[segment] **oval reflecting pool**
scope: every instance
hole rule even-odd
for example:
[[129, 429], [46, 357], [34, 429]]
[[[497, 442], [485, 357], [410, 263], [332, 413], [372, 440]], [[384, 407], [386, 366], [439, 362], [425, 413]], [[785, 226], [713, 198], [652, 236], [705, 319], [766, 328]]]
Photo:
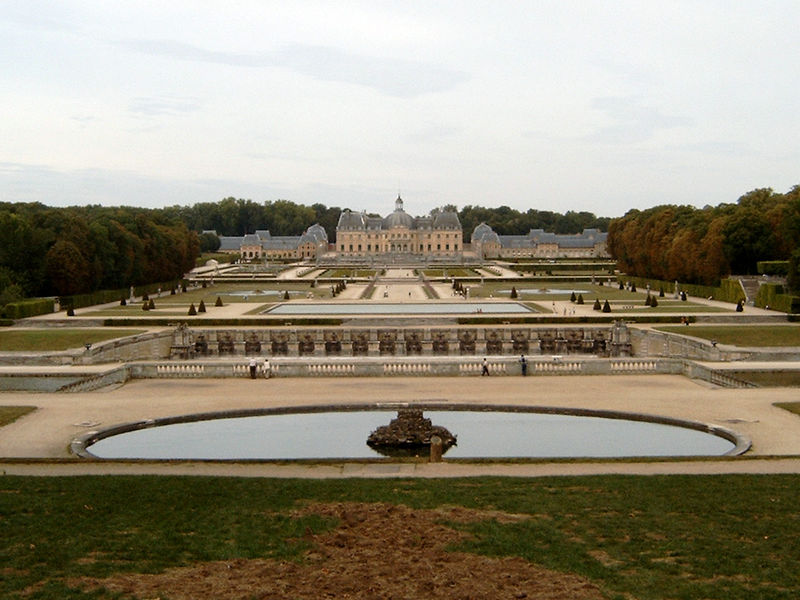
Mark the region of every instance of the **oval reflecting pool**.
[[[218, 418], [143, 427], [105, 437], [102, 433], [86, 441], [88, 453], [92, 456], [109, 459], [221, 459], [225, 460], [262, 459], [359, 459], [381, 457], [365, 443], [370, 433], [380, 426], [388, 423], [397, 413], [393, 410], [348, 410]], [[722, 455], [734, 451], [736, 445], [723, 437], [691, 428], [618, 418], [525, 412], [446, 410], [426, 410], [424, 415], [436, 425], [444, 426], [457, 437], [457, 444], [447, 451], [446, 458], [488, 458], [694, 456]]]

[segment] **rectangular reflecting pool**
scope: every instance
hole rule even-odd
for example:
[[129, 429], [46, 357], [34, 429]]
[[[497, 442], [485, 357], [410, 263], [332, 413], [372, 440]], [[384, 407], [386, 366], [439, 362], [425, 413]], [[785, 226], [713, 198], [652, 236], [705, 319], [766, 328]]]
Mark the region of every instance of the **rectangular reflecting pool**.
[[452, 302], [442, 303], [433, 302], [423, 303], [380, 303], [367, 301], [362, 303], [284, 303], [267, 310], [261, 314], [282, 315], [353, 315], [418, 314], [495, 314], [526, 313], [535, 312], [530, 308], [518, 302], [466, 302], [456, 303]]

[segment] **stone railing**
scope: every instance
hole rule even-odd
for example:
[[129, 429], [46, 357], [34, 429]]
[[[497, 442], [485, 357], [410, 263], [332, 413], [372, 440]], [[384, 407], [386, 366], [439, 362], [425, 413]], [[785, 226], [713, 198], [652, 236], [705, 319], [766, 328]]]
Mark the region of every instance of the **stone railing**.
[[[480, 376], [482, 372], [482, 361], [474, 357], [368, 357], [317, 359], [288, 358], [275, 358], [270, 361], [270, 377], [365, 377], [388, 376]], [[596, 375], [639, 374], [679, 374], [685, 372], [684, 361], [673, 359], [642, 360], [636, 359], [570, 359], [560, 356], [528, 357], [528, 376], [589, 374]], [[152, 362], [139, 362], [130, 364], [131, 378], [209, 378], [250, 377], [249, 360], [216, 361]], [[490, 376], [521, 376], [521, 366], [517, 357], [490, 357], [487, 363]], [[263, 377], [261, 362], [256, 375]]]
[[[25, 373], [11, 373], [0, 375], [0, 391], [85, 392], [123, 383], [131, 379], [230, 378], [246, 378], [250, 377], [249, 360], [170, 361], [164, 360], [135, 362], [111, 366], [105, 371], [86, 371], [79, 367], [66, 367], [56, 373], [49, 367], [38, 372], [30, 368]], [[482, 372], [482, 361], [473, 357], [416, 357], [412, 358], [378, 357], [358, 357], [326, 359], [281, 358], [270, 360], [270, 376], [283, 378], [296, 377], [351, 377], [416, 376], [465, 377], [480, 376]], [[725, 372], [691, 360], [663, 358], [653, 359], [624, 359], [570, 358], [555, 355], [544, 357], [528, 357], [528, 376], [593, 375], [679, 374], [723, 387], [758, 387]], [[521, 376], [521, 366], [517, 357], [488, 357], [489, 376]], [[259, 362], [257, 376], [263, 377]]]

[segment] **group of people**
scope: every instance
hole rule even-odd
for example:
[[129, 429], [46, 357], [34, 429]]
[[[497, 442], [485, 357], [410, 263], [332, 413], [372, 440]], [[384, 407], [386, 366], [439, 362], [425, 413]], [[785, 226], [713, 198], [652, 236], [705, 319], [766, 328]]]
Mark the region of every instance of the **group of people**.
[[[249, 364], [249, 370], [251, 379], [256, 379], [258, 371], [258, 363], [256, 358], [251, 358]], [[271, 372], [271, 366], [268, 358], [265, 357], [262, 366], [262, 376], [266, 379], [270, 378]]]
[[[258, 363], [256, 358], [251, 358], [249, 364], [249, 371], [251, 379], [256, 379], [258, 374]], [[262, 365], [261, 372], [262, 376], [266, 379], [270, 378], [271, 374], [271, 366], [268, 358], [265, 357]], [[481, 366], [481, 376], [490, 376], [489, 367], [487, 358], [484, 357]], [[527, 375], [527, 361], [524, 355], [521, 355], [519, 360], [522, 376]]]
[[[527, 360], [524, 355], [520, 355], [519, 362], [522, 376], [527, 376]], [[490, 375], [489, 371], [488, 360], [484, 356], [481, 366], [481, 376], [488, 376]]]

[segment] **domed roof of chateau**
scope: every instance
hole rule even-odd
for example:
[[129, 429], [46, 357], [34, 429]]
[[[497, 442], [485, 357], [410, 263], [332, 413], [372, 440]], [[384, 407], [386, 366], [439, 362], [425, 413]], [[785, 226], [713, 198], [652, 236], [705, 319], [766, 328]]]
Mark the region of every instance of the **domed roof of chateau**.
[[434, 229], [448, 229], [461, 230], [461, 225], [457, 213], [450, 211], [445, 211], [437, 214], [432, 225]]
[[359, 230], [365, 228], [365, 216], [361, 213], [357, 213], [353, 212], [346, 208], [340, 215], [337, 227], [337, 229], [346, 230]]
[[471, 237], [472, 240], [478, 240], [489, 234], [494, 233], [490, 226], [483, 222], [482, 221], [473, 231]]
[[314, 241], [319, 242], [323, 241], [327, 242], [328, 240], [327, 232], [325, 230], [321, 225], [317, 223], [309, 227], [306, 234], [312, 237]]
[[403, 210], [403, 202], [399, 194], [395, 204], [395, 210], [383, 220], [383, 229], [389, 229], [403, 227], [410, 229], [414, 228], [414, 219]]

